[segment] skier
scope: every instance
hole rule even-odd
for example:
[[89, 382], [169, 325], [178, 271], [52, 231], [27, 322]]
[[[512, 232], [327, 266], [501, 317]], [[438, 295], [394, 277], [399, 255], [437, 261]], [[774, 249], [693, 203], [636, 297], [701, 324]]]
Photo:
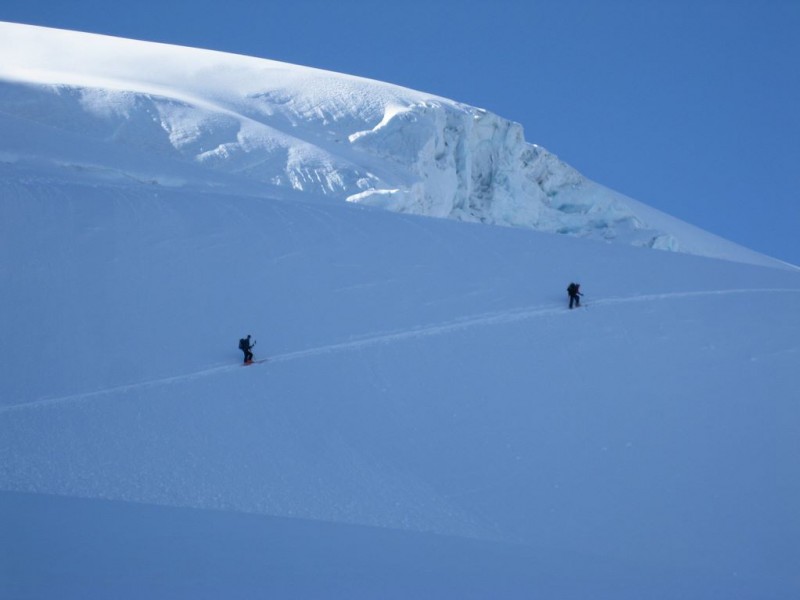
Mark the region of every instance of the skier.
[[580, 284], [570, 283], [567, 289], [570, 301], [569, 302], [569, 308], [572, 309], [574, 305], [580, 308], [580, 296], [584, 295], [580, 291]]
[[247, 337], [239, 340], [239, 349], [244, 352], [244, 363], [247, 364], [253, 361], [253, 354], [251, 350], [255, 345], [255, 340], [251, 346], [250, 341], [251, 335], [247, 335]]

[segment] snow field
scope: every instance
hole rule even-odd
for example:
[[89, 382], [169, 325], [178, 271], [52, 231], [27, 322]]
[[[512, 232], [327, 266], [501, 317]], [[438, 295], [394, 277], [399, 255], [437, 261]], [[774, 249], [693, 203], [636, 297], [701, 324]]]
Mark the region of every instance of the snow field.
[[[384, 528], [481, 540], [484, 550], [524, 544], [512, 563], [488, 561], [485, 581], [496, 581], [510, 567], [521, 598], [528, 586], [548, 593], [563, 588], [565, 578], [542, 576], [531, 582], [517, 570], [524, 553], [579, 553], [589, 571], [601, 559], [625, 583], [605, 588], [636, 598], [648, 588], [631, 573], [652, 573], [666, 596], [684, 587], [698, 599], [710, 590], [774, 590], [777, 599], [799, 586], [787, 559], [793, 552], [794, 510], [800, 491], [792, 482], [797, 456], [795, 395], [800, 280], [790, 271], [603, 244], [526, 231], [461, 224], [360, 208], [187, 193], [142, 185], [90, 186], [5, 182], [4, 223], [36, 223], [36, 227], [3, 227], [7, 307], [3, 317], [0, 489], [10, 491], [130, 502], [307, 520], [375, 528], [376, 549]], [[256, 355], [270, 361], [243, 370], [235, 341], [247, 332], [257, 338]], [[564, 288], [571, 279], [583, 282], [586, 307], [569, 312]], [[403, 555], [386, 560], [411, 560], [413, 585], [436, 588], [424, 565]], [[574, 585], [585, 593], [598, 582], [589, 575]], [[568, 567], [550, 559], [548, 574]]]

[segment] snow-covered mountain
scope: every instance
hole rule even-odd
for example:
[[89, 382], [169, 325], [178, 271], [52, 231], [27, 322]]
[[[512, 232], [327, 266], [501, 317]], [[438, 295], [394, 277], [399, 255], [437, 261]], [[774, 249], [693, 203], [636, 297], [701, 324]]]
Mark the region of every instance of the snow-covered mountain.
[[0, 161], [77, 172], [103, 179], [134, 179], [168, 187], [190, 186], [285, 198], [290, 191], [385, 207], [395, 211], [533, 229], [763, 264], [772, 260], [697, 229], [587, 180], [545, 149], [525, 141], [521, 126], [486, 111], [436, 96], [370, 80], [256, 58], [0, 22], [0, 125], [5, 133], [0, 141]]
[[[451, 190], [489, 221], [536, 212], [541, 223], [574, 223], [574, 233], [590, 238], [592, 214], [619, 238], [645, 231], [626, 227], [603, 201], [618, 199], [520, 138], [518, 127], [476, 109], [380, 83], [224, 54], [11, 25], [1, 25], [0, 177], [0, 598], [354, 598], [793, 599], [799, 597], [800, 415], [800, 272], [679, 224], [667, 234], [727, 255], [727, 260], [556, 235], [526, 227], [494, 227], [372, 209], [371, 201], [434, 213], [448, 202], [432, 192]], [[253, 333], [260, 364], [242, 368], [237, 339]], [[573, 280], [583, 283], [584, 308], [567, 310], [565, 288]], [[467, 163], [438, 169], [435, 131], [445, 136], [447, 157]], [[480, 156], [492, 156], [492, 183], [471, 177]], [[651, 225], [649, 208], [621, 198], [619, 207]], [[575, 194], [588, 210], [555, 206], [561, 194]], [[510, 165], [517, 151], [530, 153], [532, 171]], [[529, 189], [526, 202], [510, 192]]]

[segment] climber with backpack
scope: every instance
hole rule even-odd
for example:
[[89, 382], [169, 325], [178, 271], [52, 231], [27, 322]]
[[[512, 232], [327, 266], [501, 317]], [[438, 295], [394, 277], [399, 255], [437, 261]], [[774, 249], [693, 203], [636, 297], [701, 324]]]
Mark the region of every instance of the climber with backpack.
[[254, 341], [251, 346], [250, 341], [251, 335], [248, 334], [246, 338], [239, 339], [239, 349], [244, 352], [244, 364], [247, 364], [253, 361], [253, 354], [250, 350], [255, 346], [256, 342]]
[[580, 284], [570, 283], [567, 290], [569, 297], [569, 309], [573, 309], [573, 305], [580, 307], [580, 296], [584, 295], [580, 291]]

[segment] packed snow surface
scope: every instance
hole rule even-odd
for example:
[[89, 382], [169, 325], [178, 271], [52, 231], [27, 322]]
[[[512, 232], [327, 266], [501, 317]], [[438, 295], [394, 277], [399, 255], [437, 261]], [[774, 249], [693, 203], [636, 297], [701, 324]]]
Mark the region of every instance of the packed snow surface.
[[[451, 119], [454, 144], [521, 144], [553, 167], [552, 178], [574, 173], [541, 150], [507, 136], [517, 127], [475, 109], [387, 85], [253, 58], [2, 24], [0, 215], [0, 598], [297, 598], [794, 599], [800, 596], [800, 552], [800, 394], [800, 273], [694, 231], [689, 240], [731, 250], [726, 260], [556, 235], [521, 227], [493, 227], [377, 210], [370, 203], [426, 203], [412, 156], [421, 143], [412, 124]], [[242, 366], [238, 338], [252, 333], [259, 365]], [[582, 283], [583, 307], [568, 311], [565, 290], [570, 280]], [[609, 198], [600, 187], [580, 179], [572, 191]], [[443, 168], [436, 190], [457, 186]], [[368, 193], [350, 203], [325, 201], [324, 194], [342, 198]], [[506, 133], [475, 133], [493, 122]], [[358, 171], [370, 184], [358, 193]], [[475, 158], [464, 148], [451, 155]]]

